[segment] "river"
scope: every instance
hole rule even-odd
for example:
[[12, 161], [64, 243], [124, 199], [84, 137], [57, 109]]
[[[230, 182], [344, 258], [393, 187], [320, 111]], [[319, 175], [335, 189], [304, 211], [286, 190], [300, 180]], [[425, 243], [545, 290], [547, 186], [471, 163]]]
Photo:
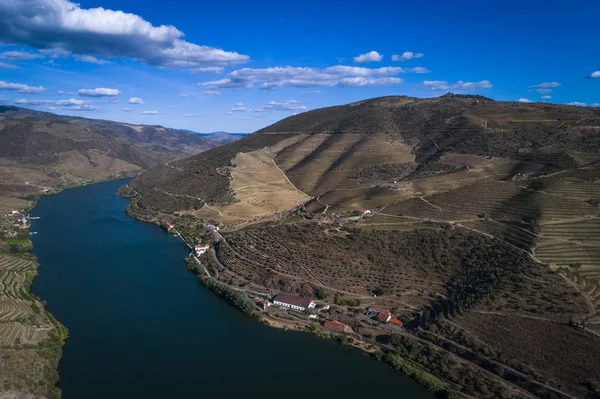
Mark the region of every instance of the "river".
[[179, 239], [168, 234], [159, 227], [131, 219], [124, 213], [128, 201], [114, 194], [128, 180], [120, 180], [67, 190], [56, 195], [42, 197], [32, 214], [42, 219], [32, 221], [34, 251], [41, 265], [32, 291], [48, 302], [48, 310], [68, 328], [70, 337], [66, 343], [59, 371], [63, 399], [202, 398], [264, 398], [270, 396], [297, 398], [354, 397], [392, 395], [396, 398], [433, 398], [431, 394], [413, 381], [356, 350], [301, 332], [286, 332], [268, 327], [233, 308], [206, 290], [184, 266], [183, 259], [188, 253]]

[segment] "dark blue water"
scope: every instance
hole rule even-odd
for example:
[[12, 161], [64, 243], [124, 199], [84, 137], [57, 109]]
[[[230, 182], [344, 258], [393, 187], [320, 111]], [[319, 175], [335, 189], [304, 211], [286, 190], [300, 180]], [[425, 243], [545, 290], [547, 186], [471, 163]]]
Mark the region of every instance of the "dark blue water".
[[69, 329], [70, 337], [66, 343], [60, 369], [63, 399], [201, 398], [264, 398], [270, 396], [284, 396], [288, 398], [324, 398], [332, 395], [349, 398], [391, 394], [396, 398], [432, 398], [431, 394], [411, 380], [355, 350], [345, 348], [333, 342], [319, 339], [309, 334], [272, 329], [237, 311], [207, 291], [184, 266], [183, 259], [188, 253], [180, 241], [157, 226], [133, 220], [125, 215], [126, 200], [115, 195], [116, 190], [127, 181], [123, 180], [97, 184], [42, 198], [32, 214], [42, 219], [33, 221], [32, 231], [38, 232], [33, 238], [34, 249], [41, 266], [32, 291], [50, 304], [48, 310]]

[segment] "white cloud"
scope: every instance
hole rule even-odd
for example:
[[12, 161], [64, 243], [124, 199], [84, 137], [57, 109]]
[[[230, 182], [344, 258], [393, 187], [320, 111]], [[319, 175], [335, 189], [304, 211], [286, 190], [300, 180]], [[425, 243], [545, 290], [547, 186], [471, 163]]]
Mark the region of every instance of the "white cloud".
[[95, 89], [81, 89], [77, 92], [80, 96], [89, 97], [114, 97], [122, 93], [119, 89], [103, 88], [97, 88]]
[[553, 89], [558, 87], [562, 85], [561, 84], [557, 82], [545, 82], [538, 84], [529, 86], [530, 89], [535, 89], [538, 93], [543, 94], [552, 93]]
[[363, 54], [353, 58], [354, 62], [357, 63], [362, 63], [379, 62], [383, 59], [383, 55], [380, 54], [376, 51], [370, 51], [370, 52]]
[[19, 99], [15, 101], [15, 104], [22, 105], [27, 105], [34, 106], [46, 104], [54, 104], [55, 102], [56, 101], [48, 100], [37, 100], [23, 99]]
[[372, 87], [377, 86], [385, 86], [390, 85], [400, 84], [404, 81], [399, 78], [376, 78], [354, 77], [347, 77], [349, 78], [344, 78], [339, 81], [338, 86], [345, 87], [363, 87], [368, 86]]
[[283, 102], [271, 101], [264, 106], [255, 108], [257, 109], [252, 110], [255, 112], [282, 111], [304, 111], [308, 109], [306, 106], [302, 105], [296, 100], [290, 100]]
[[362, 67], [346, 66], [339, 65], [330, 67], [324, 69], [323, 72], [327, 74], [338, 74], [349, 77], [358, 76], [368, 77], [369, 76], [393, 76], [406, 71], [402, 68], [398, 67], [392, 67], [374, 68], [376, 69]]
[[185, 92], [181, 92], [177, 95], [180, 97], [188, 97], [190, 96], [189, 93]]
[[408, 51], [407, 51], [400, 55], [396, 54], [392, 55], [392, 61], [405, 61], [407, 60], [420, 58], [424, 56], [424, 54], [422, 53], [415, 53]]
[[[21, 60], [28, 60], [45, 58], [44, 55], [26, 52], [18, 51], [6, 51], [1, 53], [0, 54], [0, 59], [4, 59], [16, 61]], [[3, 7], [0, 5], [0, 9]]]
[[586, 106], [586, 103], [580, 102], [571, 102], [566, 105], [577, 106]]
[[43, 86], [36, 87], [28, 86], [29, 85], [19, 83], [15, 83], [0, 81], [0, 90], [10, 90], [20, 92], [18, 93], [36, 94], [40, 93], [46, 90]]
[[182, 113], [184, 114], [180, 114], [180, 116], [185, 117], [202, 117], [209, 116], [209, 114], [200, 114], [186, 113]]
[[133, 110], [129, 108], [124, 108], [123, 111], [127, 112], [131, 112]]
[[557, 82], [546, 82], [535, 85], [528, 86], [531, 88], [555, 88], [561, 86], [561, 84]]
[[[83, 111], [87, 111], [96, 110], [97, 108], [86, 101], [72, 98], [67, 100], [39, 100], [19, 99], [15, 101], [15, 104], [21, 105], [36, 106], [50, 104], [59, 106], [66, 110]], [[48, 107], [48, 109], [56, 109], [56, 107]]]
[[128, 100], [129, 105], [130, 104], [145, 104], [144, 100], [141, 98], [137, 97], [133, 97]]
[[208, 90], [204, 92], [204, 95], [220, 95], [221, 93], [219, 91], [215, 90]]
[[592, 107], [600, 107], [600, 103], [593, 103], [588, 106]]
[[145, 111], [141, 112], [141, 114], [148, 115], [155, 115], [159, 114], [159, 112], [155, 110], [147, 110], [149, 111]]
[[155, 26], [138, 15], [101, 8], [82, 8], [77, 4], [67, 0], [2, 0], [0, 4], [0, 42], [26, 45], [37, 49], [107, 58], [122, 57], [131, 58], [150, 65], [171, 68], [189, 68], [199, 66], [219, 65], [223, 66], [247, 62], [250, 57], [237, 53], [192, 43], [183, 40], [184, 33], [171, 25]]
[[460, 80], [457, 82], [451, 84], [445, 81], [424, 81], [423, 85], [433, 90], [464, 90], [468, 91], [489, 88], [493, 86], [488, 80], [484, 80], [476, 82], [467, 82]]
[[222, 74], [224, 71], [224, 67], [201, 67], [190, 70], [190, 72], [195, 73], [199, 73], [218, 74]]
[[95, 64], [100, 65], [109, 64], [110, 62], [106, 60], [96, 58], [96, 57], [88, 55], [74, 55], [75, 59], [82, 62]]
[[68, 92], [61, 90], [60, 89], [57, 93], [60, 95], [74, 95], [76, 94], [72, 92]]
[[304, 94], [318, 94], [322, 92], [319, 90], [305, 90], [301, 92]]
[[13, 70], [18, 69], [18, 66], [1, 62], [0, 63], [0, 69], [9, 69]]
[[543, 99], [550, 99], [553, 97], [549, 95], [544, 95], [540, 97]]
[[591, 78], [600, 78], [600, 70], [598, 71], [592, 72], [590, 75]]
[[56, 105], [60, 106], [64, 109], [68, 110], [81, 111], [90, 111], [95, 110], [98, 108], [89, 104], [89, 102], [82, 100], [73, 98], [66, 100], [62, 100], [56, 101]]
[[533, 101], [525, 98], [519, 98], [517, 101], [521, 103], [533, 103]]
[[70, 106], [83, 105], [86, 103], [85, 101], [71, 98], [72, 99], [66, 100], [60, 100], [56, 102], [56, 105]]
[[252, 112], [257, 113], [279, 111], [304, 111], [308, 109], [306, 106], [300, 104], [300, 102], [296, 100], [288, 100], [284, 102], [272, 101], [264, 105], [254, 108], [250, 108], [246, 107], [243, 103], [238, 103], [225, 114], [229, 115], [235, 112]]
[[366, 86], [376, 86], [389, 85], [401, 83], [401, 79], [391, 77], [401, 73], [412, 72], [421, 73], [426, 72], [425, 68], [412, 68], [408, 69], [397, 67], [369, 68], [339, 65], [323, 69], [300, 67], [276, 67], [260, 69], [244, 68], [230, 72], [224, 79], [200, 83], [199, 86], [214, 89], [247, 88], [258, 87], [262, 89], [269, 89], [287, 87], [301, 87], [305, 88], [322, 86], [331, 87]]

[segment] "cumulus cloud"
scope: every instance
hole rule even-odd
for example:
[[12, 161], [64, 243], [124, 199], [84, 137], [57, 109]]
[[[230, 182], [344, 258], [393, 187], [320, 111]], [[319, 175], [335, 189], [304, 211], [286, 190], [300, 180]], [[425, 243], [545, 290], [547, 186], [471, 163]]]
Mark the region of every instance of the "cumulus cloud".
[[209, 114], [200, 114], [186, 113], [182, 113], [184, 114], [180, 114], [180, 116], [185, 117], [200, 117], [209, 116]]
[[598, 71], [592, 72], [590, 75], [591, 78], [600, 78], [600, 70]]
[[530, 89], [534, 89], [536, 91], [541, 94], [545, 94], [550, 93], [552, 92], [554, 88], [561, 86], [561, 84], [557, 82], [545, 82], [538, 84], [529, 86]]
[[9, 69], [14, 70], [19, 68], [15, 65], [5, 63], [1, 62], [0, 63], [0, 69]]
[[35, 87], [29, 86], [25, 84], [0, 81], [0, 90], [10, 90], [20, 92], [18, 93], [36, 94], [40, 93], [46, 90], [45, 88], [41, 86]]
[[214, 90], [219, 89], [249, 88], [258, 87], [262, 89], [270, 89], [286, 87], [298, 87], [303, 88], [323, 86], [330, 87], [371, 86], [381, 86], [402, 83], [401, 79], [393, 77], [401, 73], [424, 73], [426, 68], [412, 68], [408, 69], [397, 67], [369, 68], [339, 65], [323, 69], [302, 67], [276, 67], [260, 69], [244, 68], [228, 73], [225, 78], [197, 84], [202, 87], [207, 87]]
[[586, 106], [586, 103], [580, 102], [574, 101], [576, 102], [571, 102], [566, 105], [577, 106]]
[[521, 103], [531, 103], [534, 101], [524, 98], [519, 98], [517, 101]]
[[[38, 59], [45, 58], [44, 55], [26, 52], [18, 51], [6, 51], [1, 53], [0, 54], [0, 59], [13, 60], [13, 61], [26, 60]], [[1, 10], [2, 5], [0, 5]], [[0, 30], [1, 33], [1, 27]]]
[[404, 52], [400, 55], [396, 54], [392, 55], [392, 61], [405, 61], [407, 60], [420, 58], [424, 56], [424, 54], [422, 53], [414, 53], [409, 51], [405, 51], [407, 52]]
[[145, 104], [144, 100], [141, 98], [137, 97], [133, 97], [128, 100], [129, 105], [130, 104]]
[[172, 25], [155, 26], [138, 15], [101, 8], [82, 8], [76, 3], [66, 0], [12, 0], [0, 2], [0, 42], [25, 45], [41, 50], [46, 50], [105, 58], [124, 57], [134, 59], [150, 65], [171, 68], [189, 68], [214, 65], [232, 65], [250, 61], [248, 56], [215, 48], [188, 42], [182, 39], [185, 34]]
[[200, 68], [195, 68], [190, 70], [190, 72], [195, 73], [201, 73], [218, 74], [222, 74], [224, 71], [224, 67], [198, 67]]
[[370, 52], [363, 54], [353, 58], [354, 62], [357, 63], [362, 63], [379, 62], [383, 59], [383, 55], [380, 54], [376, 51], [370, 51]]
[[204, 95], [220, 95], [221, 93], [219, 91], [215, 90], [208, 90], [204, 92]]
[[122, 93], [119, 89], [103, 88], [97, 88], [95, 89], [80, 89], [78, 92], [79, 95], [85, 97], [114, 97]]
[[322, 92], [319, 90], [305, 90], [301, 92], [304, 94], [318, 94]]
[[489, 88], [493, 86], [488, 80], [484, 80], [476, 82], [468, 82], [460, 80], [457, 82], [452, 84], [445, 81], [439, 81], [424, 81], [423, 85], [433, 90], [464, 90], [468, 91]]
[[74, 55], [75, 59], [82, 62], [95, 64], [100, 65], [109, 64], [110, 62], [106, 60], [96, 58], [96, 57], [88, 55]]
[[129, 108], [124, 108], [123, 111], [127, 112], [131, 112], [133, 110]]
[[549, 95], [544, 95], [540, 97], [543, 99], [550, 99], [553, 97]]
[[141, 112], [141, 114], [148, 115], [155, 115], [159, 114], [159, 112], [155, 110], [149, 110]]

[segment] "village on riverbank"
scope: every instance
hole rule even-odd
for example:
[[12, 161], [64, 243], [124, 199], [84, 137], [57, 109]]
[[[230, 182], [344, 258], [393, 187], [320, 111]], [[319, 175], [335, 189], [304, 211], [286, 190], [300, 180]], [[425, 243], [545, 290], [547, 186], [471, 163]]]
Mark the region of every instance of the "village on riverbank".
[[[241, 309], [256, 316], [265, 323], [277, 328], [302, 330], [312, 332], [320, 331], [335, 336], [347, 336], [342, 341], [364, 349], [372, 350], [376, 344], [389, 344], [390, 334], [402, 334], [406, 332], [403, 321], [394, 315], [390, 309], [379, 305], [377, 295], [373, 294], [367, 299], [346, 298], [338, 294], [330, 299], [323, 289], [317, 289], [316, 296], [304, 296], [282, 292], [266, 293], [247, 288], [228, 286], [231, 290], [240, 293], [253, 303], [252, 309]], [[218, 280], [219, 274], [214, 262], [219, 262], [216, 256], [215, 245], [224, 240], [219, 227], [208, 223], [201, 224], [203, 243], [190, 244], [173, 223], [165, 221], [162, 226], [170, 233], [179, 237], [191, 251], [188, 261], [188, 268], [197, 271], [201, 280], [206, 279]], [[362, 215], [372, 213], [361, 210]]]

